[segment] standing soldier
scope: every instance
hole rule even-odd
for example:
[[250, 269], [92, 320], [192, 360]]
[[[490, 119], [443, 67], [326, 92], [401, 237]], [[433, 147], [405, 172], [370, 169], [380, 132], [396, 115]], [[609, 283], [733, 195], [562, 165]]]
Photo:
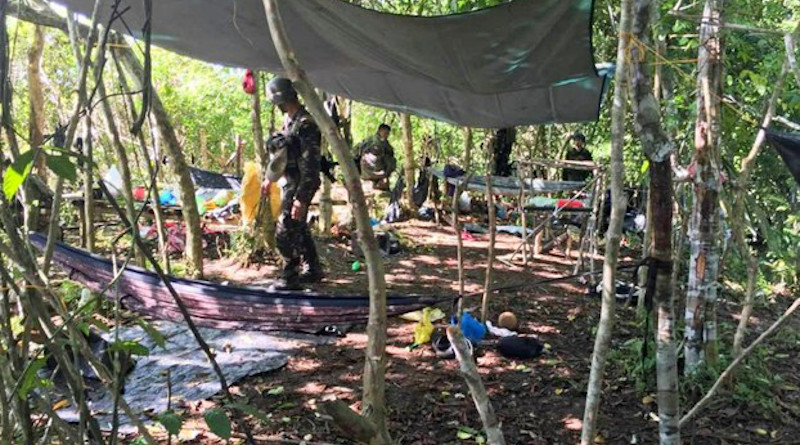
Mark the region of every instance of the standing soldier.
[[271, 156], [263, 186], [268, 188], [270, 183], [283, 179], [281, 211], [276, 228], [276, 244], [284, 262], [284, 268], [280, 278], [272, 285], [272, 290], [289, 290], [302, 288], [302, 283], [315, 283], [322, 280], [323, 272], [307, 220], [309, 205], [320, 185], [321, 151], [321, 134], [317, 125], [306, 109], [300, 103], [296, 92], [290, 80], [285, 78], [275, 78], [267, 84], [266, 93], [269, 100], [279, 107], [284, 114], [283, 130], [272, 135], [266, 143]]
[[[569, 149], [565, 157], [565, 160], [570, 161], [593, 161], [593, 157], [586, 147], [586, 138], [581, 132], [575, 132], [570, 136], [570, 140], [574, 143], [572, 149]], [[592, 176], [592, 172], [589, 170], [564, 168], [562, 172], [562, 179], [565, 181], [569, 181], [584, 182]]]

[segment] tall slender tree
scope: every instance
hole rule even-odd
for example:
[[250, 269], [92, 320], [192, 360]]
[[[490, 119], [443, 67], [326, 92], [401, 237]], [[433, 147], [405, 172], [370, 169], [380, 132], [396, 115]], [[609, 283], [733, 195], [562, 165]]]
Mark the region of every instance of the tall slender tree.
[[602, 283], [602, 298], [601, 313], [596, 335], [588, 386], [581, 439], [581, 445], [590, 445], [594, 443], [597, 417], [602, 395], [602, 384], [606, 362], [606, 356], [612, 337], [616, 304], [616, 273], [621, 237], [622, 225], [626, 204], [623, 185], [624, 175], [624, 153], [625, 119], [627, 108], [627, 98], [629, 94], [628, 77], [630, 54], [629, 50], [631, 33], [633, 0], [623, 0], [621, 4], [617, 58], [617, 71], [612, 108], [610, 184], [611, 188], [611, 213], [607, 231]]
[[650, 267], [655, 269], [653, 288], [656, 317], [656, 351], [657, 395], [659, 422], [659, 440], [661, 445], [679, 445], [681, 441], [679, 424], [680, 414], [677, 357], [677, 348], [675, 340], [675, 300], [672, 270], [672, 215], [673, 193], [671, 157], [674, 150], [674, 144], [662, 127], [659, 104], [654, 95], [650, 68], [647, 63], [647, 55], [639, 53], [650, 40], [653, 11], [658, 8], [658, 0], [635, 0], [632, 30], [632, 36], [643, 45], [632, 45], [631, 57], [632, 69], [632, 107], [634, 111], [635, 130], [649, 163], [649, 176], [650, 192], [648, 196], [648, 216], [653, 222], [650, 241]]
[[[178, 180], [178, 190], [182, 204], [182, 214], [185, 222], [186, 246], [184, 254], [187, 261], [187, 275], [194, 277], [202, 277], [203, 269], [202, 236], [199, 211], [196, 204], [195, 189], [183, 151], [168, 113], [158, 95], [153, 88], [151, 95], [151, 111], [156, 123], [156, 130], [167, 153], [169, 163]], [[141, 91], [145, 86], [142, 82], [144, 72], [144, 68], [132, 50], [122, 38], [114, 37], [115, 49], [123, 66], [129, 71], [134, 88]]]
[[369, 284], [370, 308], [366, 332], [368, 338], [363, 376], [363, 385], [362, 416], [373, 426], [376, 433], [370, 442], [371, 445], [381, 445], [393, 443], [387, 425], [388, 412], [385, 391], [387, 320], [385, 267], [370, 222], [369, 212], [356, 165], [351, 156], [349, 147], [330, 116], [326, 112], [320, 98], [308, 80], [289, 43], [288, 36], [275, 0], [263, 0], [264, 9], [271, 36], [282, 63], [295, 85], [299, 93], [304, 99], [309, 111], [329, 143], [341, 166], [343, 173], [358, 232], [358, 241], [365, 257]]
[[690, 258], [685, 317], [685, 373], [694, 372], [705, 357], [710, 363], [717, 360], [717, 298], [719, 268], [721, 257], [721, 241], [719, 196], [721, 191], [720, 164], [722, 76], [723, 70], [722, 60], [723, 50], [722, 38], [720, 34], [723, 0], [705, 0], [700, 26], [700, 43], [698, 53], [698, 63], [695, 138], [694, 170], [693, 181], [694, 195], [689, 229], [690, 245]]
[[402, 134], [404, 153], [404, 170], [406, 187], [405, 192], [408, 208], [413, 209], [414, 205], [413, 195], [414, 173], [416, 168], [413, 147], [413, 129], [411, 120], [411, 116], [407, 113], [403, 113], [401, 117]]
[[[44, 32], [43, 27], [35, 24], [33, 32], [33, 39], [28, 54], [28, 66], [27, 64], [29, 105], [30, 112], [29, 123], [29, 140], [32, 148], [38, 147], [42, 145], [44, 138], [45, 121], [44, 106], [44, 97], [41, 66], [44, 47]], [[46, 178], [45, 157], [40, 155], [37, 161], [37, 171], [42, 178]]]

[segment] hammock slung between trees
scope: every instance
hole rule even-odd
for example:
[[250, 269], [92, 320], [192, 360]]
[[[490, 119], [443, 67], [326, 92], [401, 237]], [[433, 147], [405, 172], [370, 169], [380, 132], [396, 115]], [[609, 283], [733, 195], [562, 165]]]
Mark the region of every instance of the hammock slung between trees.
[[[170, 277], [170, 281], [188, 308], [193, 320], [201, 326], [223, 329], [238, 329], [263, 331], [286, 330], [309, 332], [318, 332], [330, 326], [367, 322], [369, 309], [369, 298], [360, 296], [336, 296], [304, 291], [271, 291], [256, 287], [234, 287], [203, 281]], [[123, 306], [142, 315], [164, 320], [179, 321], [184, 320], [176, 304], [158, 275], [135, 266], [128, 266], [118, 281]], [[66, 271], [71, 279], [84, 285], [98, 293], [110, 283], [114, 275], [112, 263], [107, 259], [61, 243], [56, 243], [53, 258], [54, 263]], [[453, 299], [449, 297], [410, 297], [388, 296], [387, 301], [387, 313], [391, 316], [399, 315]], [[47, 238], [40, 234], [31, 234], [31, 242], [38, 249], [43, 249]], [[114, 290], [110, 289], [105, 295], [113, 299]]]

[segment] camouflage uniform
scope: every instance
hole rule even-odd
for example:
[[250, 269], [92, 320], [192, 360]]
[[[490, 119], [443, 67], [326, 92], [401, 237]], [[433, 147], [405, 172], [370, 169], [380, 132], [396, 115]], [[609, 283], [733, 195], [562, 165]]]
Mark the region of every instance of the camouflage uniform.
[[[562, 180], [568, 181], [584, 182], [592, 176], [592, 172], [589, 170], [585, 170], [564, 168], [562, 172]], [[593, 158], [590, 152], [585, 147], [580, 149], [570, 148], [564, 160], [571, 161], [593, 161]]]
[[393, 148], [387, 140], [383, 140], [377, 133], [371, 137], [361, 142], [356, 148], [356, 158], [360, 159], [360, 167], [362, 179], [374, 181], [379, 181], [388, 178], [394, 171], [396, 167], [396, 161]]
[[[319, 128], [305, 108], [301, 108], [292, 116], [287, 116], [284, 121], [283, 132], [297, 141], [289, 150], [288, 160], [284, 174], [286, 182], [283, 188], [281, 207], [281, 213], [278, 219], [276, 229], [276, 242], [278, 250], [284, 260], [283, 279], [290, 283], [296, 283], [299, 277], [299, 270], [303, 263], [307, 265], [309, 273], [322, 273], [315, 245], [307, 221], [308, 207], [320, 185], [321, 135]], [[295, 199], [302, 204], [297, 220], [291, 217], [291, 210]]]

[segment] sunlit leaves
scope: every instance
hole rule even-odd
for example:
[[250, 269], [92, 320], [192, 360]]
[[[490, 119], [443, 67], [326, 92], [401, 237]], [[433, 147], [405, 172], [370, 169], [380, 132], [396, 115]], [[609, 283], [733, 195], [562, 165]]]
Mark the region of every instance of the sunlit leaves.
[[7, 167], [3, 175], [3, 191], [7, 200], [11, 200], [19, 189], [32, 169], [35, 151], [30, 150], [21, 154], [17, 158], [11, 165]]

